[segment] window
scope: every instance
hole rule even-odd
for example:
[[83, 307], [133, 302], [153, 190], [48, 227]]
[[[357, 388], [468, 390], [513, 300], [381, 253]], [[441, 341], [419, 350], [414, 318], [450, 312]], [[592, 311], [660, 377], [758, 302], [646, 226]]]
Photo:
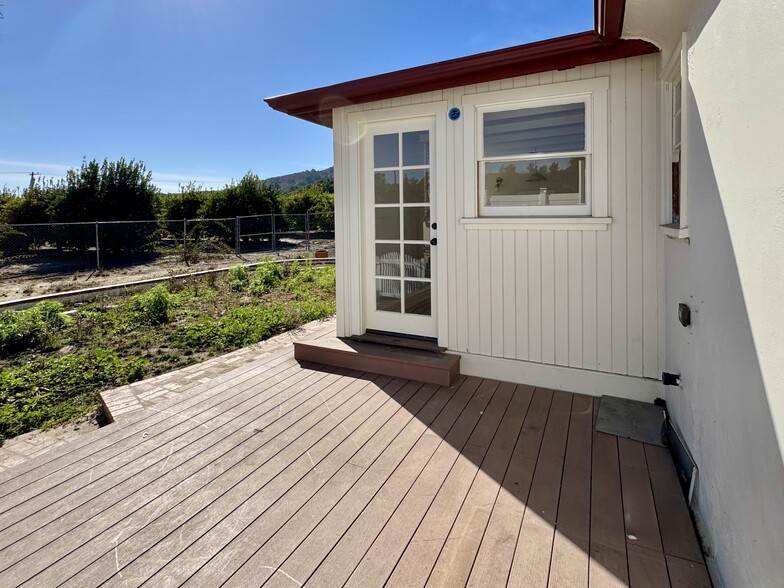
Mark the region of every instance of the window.
[[672, 143], [671, 166], [671, 222], [675, 224], [680, 224], [681, 193], [680, 182], [681, 152], [682, 132], [682, 83], [679, 79], [673, 88], [672, 97]]
[[686, 133], [686, 118], [688, 114], [684, 101], [687, 85], [687, 52], [683, 49], [687, 46], [685, 34], [674, 51], [662, 77], [662, 114], [661, 131], [662, 135], [661, 150], [662, 169], [661, 232], [673, 238], [688, 238], [686, 179], [686, 160], [688, 156], [688, 137]]
[[587, 152], [585, 127], [586, 103], [581, 101], [558, 105], [481, 112], [481, 155], [478, 165], [480, 207], [483, 215], [502, 214], [526, 214], [535, 207], [550, 207], [555, 215], [560, 213], [554, 207], [569, 207], [569, 213], [588, 213], [586, 196], [586, 166], [590, 156]]
[[473, 206], [466, 206], [466, 217], [495, 217], [518, 218], [543, 217], [607, 217], [607, 77], [465, 96], [463, 103], [466, 115], [466, 167], [471, 170], [466, 177], [466, 193], [473, 192]]

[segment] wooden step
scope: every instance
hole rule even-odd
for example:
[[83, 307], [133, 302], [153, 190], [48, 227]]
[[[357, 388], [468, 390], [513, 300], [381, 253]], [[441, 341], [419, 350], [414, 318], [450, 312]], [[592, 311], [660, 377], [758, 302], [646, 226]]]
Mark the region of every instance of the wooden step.
[[398, 377], [440, 385], [452, 385], [459, 376], [459, 356], [449, 354], [407, 349], [334, 337], [315, 340], [294, 342], [295, 358], [301, 362], [313, 362], [333, 366]]

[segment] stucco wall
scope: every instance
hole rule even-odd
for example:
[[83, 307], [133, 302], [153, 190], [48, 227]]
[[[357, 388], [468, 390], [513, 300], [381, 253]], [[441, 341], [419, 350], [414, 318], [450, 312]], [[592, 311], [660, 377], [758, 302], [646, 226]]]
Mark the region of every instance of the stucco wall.
[[[683, 389], [670, 388], [666, 396], [672, 413], [700, 468], [695, 507], [714, 581], [721, 586], [781, 586], [784, 575], [784, 466], [782, 462], [782, 436], [784, 432], [784, 217], [784, 145], [784, 79], [780, 56], [784, 55], [784, 5], [780, 2], [750, 2], [743, 0], [701, 1], [628, 1], [624, 36], [647, 38], [671, 53], [682, 30], [687, 33], [689, 87], [687, 104], [687, 185], [690, 243], [671, 241], [666, 244], [666, 367], [683, 375]], [[693, 310], [693, 327], [683, 328], [674, 320], [678, 302], [689, 302]]]

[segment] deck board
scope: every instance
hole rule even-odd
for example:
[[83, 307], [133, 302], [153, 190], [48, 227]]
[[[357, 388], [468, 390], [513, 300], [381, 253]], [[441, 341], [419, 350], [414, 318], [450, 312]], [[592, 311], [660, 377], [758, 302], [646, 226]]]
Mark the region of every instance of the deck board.
[[[101, 440], [92, 447], [85, 447], [74, 452], [64, 464], [56, 460], [47, 464], [37, 471], [37, 479], [0, 498], [0, 530], [7, 528], [10, 524], [27, 516], [26, 506], [15, 508], [35, 497], [34, 507], [46, 499], [56, 499], [91, 481], [90, 471], [97, 466], [101, 469], [100, 475], [105, 471], [145, 453], [148, 445], [157, 446], [214, 416], [226, 416], [233, 405], [232, 401], [243, 400], [246, 396], [257, 396], [270, 389], [283, 390], [304, 376], [292, 357], [257, 376], [259, 381], [250, 378], [247, 388], [231, 381], [217, 387], [211, 392], [205, 389], [203, 402], [186, 406], [181, 403], [171, 406], [164, 405], [147, 421], [105, 437], [97, 437]], [[214, 394], [223, 392], [226, 388], [231, 390], [231, 396], [219, 404], [214, 402]], [[13, 507], [13, 513], [8, 512]]]
[[[499, 483], [504, 477], [523, 422], [521, 416], [526, 413], [532, 396], [530, 389], [523, 389], [520, 393], [513, 396], [466, 498], [428, 581], [429, 586], [450, 586], [466, 584], [500, 489]], [[514, 393], [518, 388], [512, 384], [502, 383], [499, 387], [499, 394], [508, 388]]]
[[[620, 475], [617, 438], [608, 434], [597, 432], [594, 425], [592, 451], [591, 522], [589, 585], [593, 587], [616, 586], [628, 586], [628, 569], [623, 514], [623, 506]], [[596, 418], [599, 402], [594, 404], [594, 423]]]
[[486, 452], [510, 400], [511, 392], [508, 387], [503, 390], [507, 395], [496, 395], [499, 383], [491, 380], [484, 380], [466, 410], [465, 417], [465, 426], [471, 433], [461, 452], [461, 456], [454, 464], [397, 563], [388, 581], [389, 586], [424, 586], [439, 556], [476, 474], [478, 467]]
[[547, 586], [549, 573], [557, 511], [560, 494], [565, 452], [573, 395], [558, 391], [554, 393], [530, 492], [519, 535], [507, 586], [525, 588], [537, 586]]
[[624, 514], [626, 540], [628, 544], [633, 544], [653, 551], [662, 552], [662, 545], [657, 517], [650, 482], [643, 444], [639, 442], [619, 437], [618, 444]]
[[[71, 546], [80, 545], [81, 541], [91, 538], [145, 506], [151, 501], [186, 481], [192, 486], [200, 476], [208, 482], [211, 478], [201, 471], [221, 459], [221, 465], [227, 465], [229, 460], [235, 460], [257, 448], [265, 439], [255, 432], [264, 428], [269, 437], [283, 430], [300, 415], [316, 407], [319, 401], [318, 395], [329, 389], [330, 384], [340, 379], [340, 374], [322, 374], [321, 381], [314, 372], [312, 381], [305, 379], [292, 389], [292, 400], [300, 400], [284, 417], [277, 420], [277, 409], [262, 411], [265, 403], [259, 404], [255, 410], [246, 412], [232, 423], [235, 427], [224, 426], [210, 433], [199, 442], [188, 445], [175, 453], [171, 444], [168, 451], [163, 447], [165, 457], [151, 470], [145, 470], [125, 483], [116, 483], [111, 476], [98, 481], [80, 495], [82, 502], [70, 501], [68, 513], [43, 524], [43, 532], [36, 533], [21, 524], [28, 534], [5, 551], [9, 560], [16, 560], [41, 548], [48, 542], [57, 541], [52, 547], [27, 559], [23, 566], [27, 573], [46, 562], [52, 563]], [[36, 523], [39, 515], [48, 511], [48, 506], [29, 518]], [[2, 541], [11, 543], [11, 534], [6, 531]], [[7, 574], [0, 574], [0, 581], [4, 580]]]
[[503, 486], [496, 501], [481, 545], [473, 566], [468, 585], [476, 587], [506, 585], [528, 497], [552, 399], [552, 391], [545, 389], [534, 390], [529, 388], [528, 392], [533, 393], [532, 400], [527, 413], [524, 418], [522, 430], [511, 458], [510, 465], [503, 482]]
[[[289, 344], [242, 365], [173, 399], [140, 412], [0, 475], [0, 586], [96, 585], [157, 586], [474, 586], [711, 586], [696, 536], [668, 451], [593, 431], [598, 401], [589, 397], [465, 376], [450, 387], [294, 362]], [[312, 334], [313, 338], [334, 336], [333, 326]]]
[[574, 586], [587, 586], [588, 580], [590, 529], [591, 460], [593, 421], [593, 398], [575, 395], [573, 399], [566, 450], [560, 498], [559, 502], [549, 579], [549, 585], [555, 588]]
[[[223, 471], [202, 490], [184, 500], [177, 500], [177, 504], [163, 515], [133, 532], [132, 536], [125, 538], [113, 549], [106, 550], [103, 554], [66, 582], [64, 586], [81, 586], [104, 582], [120, 571], [126, 577], [147, 579], [144, 575], [146, 571], [166, 564], [176, 553], [177, 548], [198, 537], [186, 531], [194, 531], [193, 526], [211, 526], [222, 519], [235, 502], [240, 504], [271, 481], [288, 466], [308, 453], [327, 435], [335, 429], [347, 434], [341, 422], [379, 394], [380, 390], [386, 386], [389, 393], [393, 393], [402, 386], [403, 381], [385, 382], [378, 386], [357, 379], [330, 398], [317, 410], [294, 426], [288, 428], [261, 448], [230, 468]], [[155, 557], [151, 566], [147, 563], [150, 557]], [[152, 549], [152, 555], [145, 555]]]

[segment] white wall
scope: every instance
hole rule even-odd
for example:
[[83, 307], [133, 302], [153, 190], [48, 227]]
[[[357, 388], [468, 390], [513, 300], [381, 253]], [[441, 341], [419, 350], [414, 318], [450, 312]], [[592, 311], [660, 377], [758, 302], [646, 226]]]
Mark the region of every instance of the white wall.
[[[439, 255], [447, 254], [448, 274], [439, 286], [448, 288], [446, 343], [450, 350], [485, 356], [653, 379], [660, 375], [657, 255], [659, 209], [657, 148], [658, 118], [658, 55], [651, 55], [422, 94], [339, 109], [334, 114], [337, 213], [347, 222], [348, 212], [340, 208], [348, 185], [339, 177], [346, 172], [351, 147], [346, 126], [348, 113], [445, 100], [449, 106], [461, 106], [462, 96], [503, 89], [531, 87], [573, 80], [610, 77], [609, 207], [612, 224], [604, 230], [501, 230], [490, 227], [467, 229], [459, 223], [464, 214], [464, 199], [476, 199], [474, 186], [463, 186], [463, 120], [446, 124], [447, 173], [446, 226], [439, 229]], [[347, 335], [359, 330], [359, 325], [350, 325], [347, 317], [358, 302], [345, 295], [357, 278], [345, 264], [339, 267], [339, 333]], [[349, 260], [351, 253], [338, 237], [338, 254]]]
[[[693, 453], [700, 470], [694, 507], [703, 538], [713, 579], [719, 586], [782, 586], [784, 575], [784, 465], [782, 461], [782, 434], [784, 430], [784, 234], [784, 89], [784, 6], [781, 2], [646, 0], [628, 0], [624, 36], [647, 38], [671, 52], [682, 30], [687, 32], [689, 89], [686, 105], [688, 147], [687, 192], [690, 242], [667, 241], [666, 248], [666, 368], [683, 374], [683, 389], [668, 389], [666, 398], [672, 414]], [[693, 310], [693, 326], [684, 329], [676, 321], [677, 302], [688, 302]]]

